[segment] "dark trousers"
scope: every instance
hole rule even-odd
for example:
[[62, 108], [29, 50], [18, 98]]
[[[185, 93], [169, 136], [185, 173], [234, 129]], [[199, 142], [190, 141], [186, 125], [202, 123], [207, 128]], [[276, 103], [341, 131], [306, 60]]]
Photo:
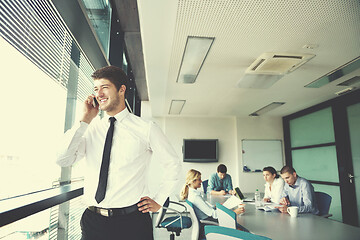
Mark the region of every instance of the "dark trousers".
[[81, 221], [82, 236], [81, 240], [153, 240], [153, 234], [152, 221], [149, 213], [143, 213], [136, 211], [130, 214], [126, 215], [121, 215], [109, 217], [102, 216], [87, 209], [86, 209], [82, 216]]

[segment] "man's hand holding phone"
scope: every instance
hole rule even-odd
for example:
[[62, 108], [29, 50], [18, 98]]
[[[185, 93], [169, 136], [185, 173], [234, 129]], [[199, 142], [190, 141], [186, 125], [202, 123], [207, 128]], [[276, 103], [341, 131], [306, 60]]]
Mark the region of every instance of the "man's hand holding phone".
[[99, 105], [94, 95], [89, 95], [91, 96], [88, 96], [84, 103], [84, 114], [82, 119], [80, 120], [87, 123], [90, 124], [90, 123], [97, 115], [99, 111]]

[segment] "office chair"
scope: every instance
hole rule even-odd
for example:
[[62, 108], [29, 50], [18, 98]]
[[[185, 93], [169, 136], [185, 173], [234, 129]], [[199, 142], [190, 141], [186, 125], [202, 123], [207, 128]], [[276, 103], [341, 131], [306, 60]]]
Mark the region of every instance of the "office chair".
[[195, 206], [188, 200], [186, 200], [186, 205], [187, 203], [188, 207], [193, 224], [193, 228], [192, 233], [191, 240], [197, 240], [199, 239], [200, 231], [201, 224], [206, 225], [219, 225], [216, 223], [211, 221], [201, 220], [199, 222], [199, 220], [195, 212]]
[[203, 189], [205, 194], [206, 194], [208, 189], [207, 190], [208, 186], [208, 180], [204, 180], [202, 183]]
[[205, 230], [206, 240], [236, 240], [240, 239], [245, 240], [270, 240], [272, 239], [263, 236], [257, 235], [251, 233], [238, 230], [230, 228], [228, 228], [220, 226], [213, 226], [207, 225], [209, 226], [205, 226]]
[[319, 214], [317, 215], [327, 218], [332, 216], [332, 214], [329, 214], [329, 209], [331, 204], [332, 198], [332, 197], [326, 193], [322, 192], [315, 192], [315, 197], [317, 206], [319, 210]]
[[216, 203], [216, 208], [219, 224], [219, 226], [235, 229], [236, 229], [236, 213], [227, 208], [222, 205], [218, 203]]
[[[168, 197], [161, 209], [160, 209], [158, 217], [154, 225], [158, 228], [165, 228], [170, 232], [171, 232], [170, 236], [170, 240], [174, 240], [175, 238], [175, 233], [177, 237], [178, 236], [180, 235], [182, 229], [187, 229], [191, 227], [192, 226], [192, 222], [190, 217], [184, 216], [182, 215], [187, 214], [187, 211], [186, 206], [177, 202], [170, 201]], [[185, 211], [181, 212], [180, 212], [174, 209], [168, 207], [170, 203], [178, 205], [183, 207]], [[176, 216], [169, 217], [165, 218], [165, 215], [167, 210], [171, 210], [175, 212]]]

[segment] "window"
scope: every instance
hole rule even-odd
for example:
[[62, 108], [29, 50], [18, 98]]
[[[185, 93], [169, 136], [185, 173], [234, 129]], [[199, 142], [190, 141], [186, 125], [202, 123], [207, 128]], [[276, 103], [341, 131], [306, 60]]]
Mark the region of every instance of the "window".
[[1, 85], [3, 90], [2, 113], [0, 120], [1, 142], [0, 155], [0, 189], [0, 199], [8, 198], [14, 196], [52, 187], [53, 183], [59, 179], [61, 169], [55, 163], [58, 140], [62, 135], [67, 126], [71, 126], [75, 118], [75, 113], [83, 107], [76, 102], [82, 102], [93, 90], [93, 84], [90, 76], [94, 69], [72, 39], [67, 29], [49, 1], [0, 1], [0, 62], [2, 69]]
[[111, 28], [111, 16], [112, 10], [110, 4], [108, 0], [82, 0], [85, 6], [88, 17], [101, 43], [101, 45], [108, 59], [109, 57], [110, 32]]
[[0, 199], [7, 198], [16, 195], [41, 189], [50, 188], [60, 174], [60, 168], [54, 164], [54, 154], [56, 147], [55, 143], [59, 137], [63, 134], [64, 122], [64, 116], [66, 104], [66, 90], [54, 81], [13, 47], [2, 38], [0, 38], [0, 60], [2, 68], [1, 86], [3, 90], [2, 97], [2, 112], [4, 113], [0, 119], [0, 130], [1, 134], [0, 143], [1, 146], [0, 153], [1, 170], [0, 175]]

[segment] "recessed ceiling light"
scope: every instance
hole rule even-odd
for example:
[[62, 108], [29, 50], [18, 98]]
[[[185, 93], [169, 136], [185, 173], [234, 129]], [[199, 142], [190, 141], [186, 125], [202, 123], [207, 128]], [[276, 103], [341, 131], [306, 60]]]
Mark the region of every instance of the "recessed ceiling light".
[[215, 38], [213, 37], [198, 37], [188, 36], [180, 67], [178, 75], [176, 82], [181, 83], [194, 83], [202, 67]]
[[274, 102], [270, 104], [250, 114], [249, 116], [259, 116], [278, 107], [279, 107], [286, 103], [284, 102]]
[[186, 100], [172, 100], [169, 110], [169, 114], [175, 115], [179, 115], [181, 112], [183, 108], [185, 103], [186, 103]]

